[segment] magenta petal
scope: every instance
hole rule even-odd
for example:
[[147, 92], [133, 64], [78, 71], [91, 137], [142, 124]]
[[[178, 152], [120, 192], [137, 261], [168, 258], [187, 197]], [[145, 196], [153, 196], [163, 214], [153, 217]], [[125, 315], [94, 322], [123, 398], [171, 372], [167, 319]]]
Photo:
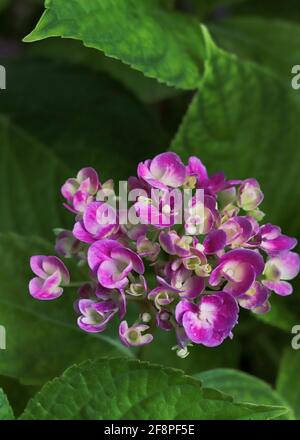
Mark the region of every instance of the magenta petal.
[[298, 254], [294, 252], [285, 252], [276, 257], [271, 258], [267, 263], [267, 266], [272, 266], [272, 265], [278, 269], [280, 274], [280, 278], [284, 280], [290, 280], [294, 278], [298, 275], [300, 268], [300, 258]]
[[41, 255], [37, 255], [39, 256], [32, 256], [30, 259], [30, 266], [32, 271], [38, 276], [44, 279], [48, 278], [47, 277], [47, 274], [43, 268], [43, 262], [46, 257]]
[[255, 282], [250, 290], [238, 298], [238, 301], [241, 307], [252, 310], [262, 306], [262, 305], [266, 303], [270, 295], [270, 291], [265, 286], [258, 282]]
[[81, 222], [76, 222], [72, 231], [75, 238], [85, 243], [92, 243], [96, 240], [91, 236], [91, 234], [86, 231], [83, 226]]
[[206, 168], [203, 164], [200, 159], [194, 156], [191, 156], [188, 161], [187, 172], [188, 175], [195, 175], [198, 177], [199, 181], [200, 184], [207, 181], [208, 177], [208, 174]]
[[114, 240], [105, 239], [107, 240], [100, 240], [91, 245], [88, 251], [88, 263], [91, 270], [95, 271], [98, 269], [99, 265], [102, 261], [111, 259], [111, 251], [123, 247], [121, 244]]
[[209, 189], [215, 193], [220, 191], [223, 189], [224, 189], [226, 181], [225, 176], [223, 172], [219, 172], [210, 177], [209, 182]]
[[159, 237], [159, 241], [162, 248], [162, 249], [170, 255], [175, 255], [176, 253], [175, 247], [174, 245], [175, 241], [179, 239], [178, 234], [174, 231], [164, 232], [164, 231], [160, 233]]
[[182, 324], [182, 319], [184, 314], [189, 311], [196, 313], [198, 309], [198, 307], [194, 304], [184, 299], [177, 304], [175, 312], [176, 321], [180, 324]]
[[155, 157], [152, 161], [150, 165], [150, 171], [154, 178], [158, 180], [162, 183], [166, 185], [171, 187], [176, 188], [180, 186], [184, 183], [186, 175], [186, 168], [177, 154], [170, 152], [168, 153], [163, 153]]
[[218, 252], [223, 249], [224, 249], [226, 242], [226, 235], [224, 231], [222, 230], [217, 230], [210, 232], [206, 237], [203, 243], [203, 245], [205, 249], [205, 253], [209, 254], [213, 254]]
[[87, 167], [80, 170], [77, 176], [78, 181], [81, 182], [88, 179], [89, 181], [89, 191], [91, 194], [95, 194], [99, 186], [99, 178], [97, 173], [94, 168], [89, 167]]
[[281, 296], [287, 296], [292, 294], [293, 293], [293, 289], [291, 284], [285, 281], [275, 281], [263, 280], [262, 282], [264, 286], [273, 291], [277, 294]]
[[62, 287], [61, 289], [57, 284], [52, 285], [52, 281], [50, 279], [50, 286], [49, 284], [45, 286], [45, 283], [41, 279], [36, 277], [31, 280], [29, 284], [29, 289], [30, 293], [35, 299], [48, 301], [46, 300], [53, 300], [58, 298], [62, 295], [63, 291]]
[[133, 270], [139, 274], [143, 274], [145, 270], [143, 262], [139, 255], [138, 255], [133, 251], [131, 249], [125, 248], [119, 248], [112, 250], [111, 254], [112, 258], [120, 259], [120, 260], [124, 261], [131, 262]]
[[225, 292], [218, 292], [217, 294], [205, 295], [201, 298], [198, 306], [195, 306], [196, 310], [183, 311], [178, 317], [181, 318], [186, 334], [191, 341], [195, 343], [211, 347], [219, 345], [229, 336], [230, 336], [233, 328], [237, 322], [239, 309], [235, 299], [232, 296]]
[[127, 308], [126, 297], [125, 293], [121, 288], [120, 292], [120, 296], [119, 313], [119, 319], [122, 320], [126, 314]]
[[95, 302], [90, 299], [83, 298], [79, 300], [78, 305], [79, 312], [85, 315], [87, 314], [89, 309], [92, 305]]
[[64, 184], [61, 189], [61, 192], [63, 196], [67, 201], [71, 202], [75, 193], [79, 186], [79, 185], [76, 179], [72, 178], [69, 178]]
[[265, 250], [267, 252], [271, 254], [278, 253], [283, 251], [287, 251], [293, 249], [297, 244], [297, 239], [295, 238], [289, 237], [285, 235], [280, 235], [280, 236], [273, 239], [263, 240], [261, 244], [261, 248]]
[[84, 316], [80, 316], [77, 321], [77, 325], [84, 331], [90, 333], [99, 333], [105, 331], [108, 323], [110, 319], [106, 319], [101, 322], [102, 323], [97, 324], [93, 324], [87, 323], [85, 318]]
[[252, 309], [252, 313], [253, 312], [257, 314], [264, 314], [268, 313], [271, 309], [271, 305], [269, 301], [266, 301], [265, 303], [260, 306], [259, 306], [254, 309]]
[[[139, 177], [139, 178], [143, 179], [147, 181], [148, 179], [152, 179], [153, 177], [150, 171], [149, 172], [149, 168], [146, 163], [141, 162], [141, 163], [138, 164], [137, 173]], [[139, 188], [139, 186], [136, 187]]]
[[125, 268], [122, 272], [122, 274], [120, 274], [118, 266], [116, 262], [112, 260], [107, 260], [102, 262], [99, 267], [97, 273], [98, 280], [100, 284], [104, 287], [109, 288], [116, 288], [120, 289], [125, 288], [128, 283], [126, 276], [130, 271], [132, 266], [130, 265]]
[[119, 336], [121, 341], [124, 345], [129, 347], [131, 345], [127, 342], [126, 338], [126, 334], [128, 330], [128, 325], [126, 321], [122, 321], [119, 326]]
[[205, 282], [203, 278], [196, 276], [190, 276], [183, 285], [181, 291], [180, 296], [185, 298], [192, 299], [197, 298], [203, 291], [205, 286]]
[[276, 238], [281, 235], [281, 228], [277, 226], [270, 224], [264, 224], [260, 229], [260, 231], [263, 237], [269, 240], [272, 240]]
[[260, 275], [263, 271], [265, 266], [264, 261], [261, 255], [257, 252], [252, 250], [244, 249], [233, 250], [228, 252], [221, 257], [218, 264], [222, 264], [224, 262], [231, 261], [239, 263], [245, 263], [250, 264], [254, 268], [256, 275]]
[[209, 284], [212, 286], [216, 286], [221, 282], [222, 276], [222, 266], [218, 265], [211, 273], [209, 279]]
[[54, 256], [50, 256], [48, 257], [44, 257], [42, 264], [42, 266], [45, 271], [48, 275], [52, 275], [54, 272], [59, 271], [61, 275], [63, 284], [68, 284], [70, 280], [70, 277], [69, 272], [65, 265], [58, 257]]
[[[240, 273], [239, 277], [240, 277], [239, 281], [235, 280], [229, 280], [227, 284], [223, 287], [224, 292], [229, 293], [234, 296], [238, 296], [244, 293], [251, 288], [256, 278], [256, 274], [254, 268], [250, 265], [245, 264], [247, 263], [241, 263], [237, 268]], [[225, 276], [226, 279], [229, 279], [230, 277]]]
[[99, 229], [99, 225], [97, 221], [97, 209], [103, 204], [100, 202], [91, 202], [87, 207], [84, 213], [83, 218], [84, 225], [86, 229], [90, 234], [95, 235], [96, 235]]
[[188, 337], [191, 341], [197, 344], [202, 344], [208, 346], [212, 346], [219, 345], [219, 343], [214, 344], [213, 335], [213, 329], [211, 325], [206, 325], [201, 321], [200, 321], [195, 313], [189, 311], [183, 314], [182, 322]]

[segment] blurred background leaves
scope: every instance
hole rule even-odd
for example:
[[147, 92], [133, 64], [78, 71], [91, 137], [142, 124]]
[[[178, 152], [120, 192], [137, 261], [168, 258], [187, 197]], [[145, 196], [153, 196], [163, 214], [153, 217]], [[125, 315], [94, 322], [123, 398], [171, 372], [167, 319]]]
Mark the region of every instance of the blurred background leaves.
[[[66, 177], [72, 176], [82, 166], [95, 166], [103, 181], [110, 178], [122, 179], [135, 172], [137, 163], [171, 147], [185, 158], [191, 154], [199, 155], [211, 171], [225, 170], [229, 178], [255, 177], [259, 179], [266, 196], [263, 208], [268, 214], [267, 221], [278, 222], [286, 233], [298, 235], [300, 230], [298, 202], [300, 194], [298, 174], [300, 147], [300, 94], [291, 88], [291, 66], [300, 62], [300, 9], [298, 1], [214, 0], [144, 0], [139, 3], [128, 0], [94, 0], [93, 5], [102, 15], [77, 27], [76, 20], [62, 25], [51, 20], [31, 34], [31, 41], [52, 35], [77, 37], [91, 48], [84, 47], [81, 41], [53, 38], [26, 45], [20, 41], [34, 28], [44, 8], [42, 0], [1, 0], [0, 5], [0, 63], [7, 68], [7, 90], [0, 92], [0, 251], [2, 262], [0, 273], [0, 324], [7, 327], [7, 351], [0, 350], [0, 385], [7, 395], [17, 416], [21, 413], [27, 401], [44, 382], [59, 374], [70, 365], [90, 357], [114, 354], [134, 356], [164, 365], [183, 369], [190, 375], [217, 368], [239, 369], [277, 386], [277, 390], [299, 418], [299, 393], [293, 382], [297, 374], [299, 355], [290, 349], [291, 328], [300, 322], [299, 281], [295, 283], [295, 294], [288, 298], [272, 298], [272, 313], [258, 318], [243, 311], [234, 339], [215, 349], [195, 347], [187, 359], [179, 359], [170, 348], [175, 342], [169, 333], [157, 332], [156, 342], [138, 352], [127, 353], [119, 346], [113, 329], [107, 337], [93, 337], [77, 331], [75, 314], [71, 306], [77, 292], [70, 288], [64, 297], [46, 307], [28, 296], [27, 285], [30, 277], [29, 256], [53, 247], [53, 228], [70, 225], [71, 217], [63, 208], [60, 187]], [[223, 391], [224, 381], [208, 375], [201, 377]], [[261, 383], [242, 374], [235, 380], [252, 381], [254, 391]], [[261, 392], [273, 399], [272, 390], [264, 383]], [[0, 407], [10, 414], [4, 398], [0, 394]], [[64, 2], [64, 14], [70, 14], [68, 3]], [[230, 391], [240, 390], [238, 383]]]

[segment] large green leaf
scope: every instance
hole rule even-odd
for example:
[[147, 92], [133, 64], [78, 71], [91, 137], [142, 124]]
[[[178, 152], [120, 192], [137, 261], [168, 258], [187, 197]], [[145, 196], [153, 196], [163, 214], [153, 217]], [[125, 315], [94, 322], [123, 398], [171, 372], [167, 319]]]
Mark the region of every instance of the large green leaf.
[[[22, 60], [6, 62], [7, 72], [11, 82], [15, 86], [1, 98], [0, 112], [7, 114], [14, 123], [27, 131], [56, 153], [71, 169], [69, 177], [85, 166], [93, 166], [98, 170], [102, 182], [108, 178], [125, 179], [132, 173], [136, 172], [137, 163], [144, 158], [161, 151], [164, 144], [164, 135], [157, 119], [149, 109], [139, 102], [119, 84], [105, 75], [75, 66], [45, 61], [33, 61], [28, 58]], [[25, 147], [19, 161], [21, 172], [25, 166], [21, 159], [25, 157], [30, 161], [31, 147], [27, 146], [25, 156]], [[59, 196], [63, 175], [60, 180], [52, 183], [49, 190]], [[38, 166], [31, 164], [29, 171], [40, 195], [34, 199], [43, 200], [41, 191], [32, 171]], [[54, 196], [50, 209], [61, 209]], [[52, 225], [49, 221], [44, 223], [44, 228], [49, 230]], [[40, 158], [41, 167], [48, 166], [48, 162]], [[51, 163], [48, 174], [43, 168], [41, 172], [46, 176], [51, 173]], [[57, 222], [55, 228], [61, 225]]]
[[40, 235], [44, 237], [53, 237], [52, 228], [67, 226], [67, 216], [61, 205], [60, 187], [64, 181], [70, 174], [68, 168], [51, 152], [21, 130], [17, 129], [6, 119], [2, 117], [0, 121], [0, 210], [0, 232], [13, 231], [28, 235]]
[[290, 347], [285, 353], [283, 357], [279, 372], [277, 383], [277, 388], [278, 392], [282, 395], [289, 404], [291, 408], [293, 408], [296, 419], [300, 420], [300, 385], [299, 381], [300, 361], [300, 350], [294, 350]]
[[224, 170], [229, 178], [242, 178], [253, 177], [259, 180], [266, 197], [261, 208], [268, 214], [266, 220], [284, 226], [287, 233], [299, 233], [298, 206], [300, 187], [298, 183], [298, 166], [300, 159], [300, 128], [299, 124], [300, 112], [299, 106], [287, 94], [280, 81], [270, 73], [249, 62], [244, 62], [235, 57], [220, 51], [212, 50], [210, 59], [206, 61], [205, 73], [199, 91], [195, 97], [172, 144], [172, 149], [182, 155], [184, 159], [193, 154], [200, 156], [211, 172]]
[[78, 366], [74, 366], [69, 369], [59, 378], [47, 384], [43, 388], [29, 404], [21, 418], [26, 419], [148, 419], [165, 419], [169, 420], [180, 419], [260, 419], [273, 418], [286, 412], [285, 408], [278, 406], [266, 406], [234, 403], [228, 396], [211, 389], [203, 389], [200, 382], [190, 377], [186, 376], [180, 371], [136, 361], [131, 361], [120, 359], [110, 360], [87, 361]]
[[76, 289], [66, 288], [63, 297], [47, 303], [33, 299], [28, 292], [28, 282], [34, 276], [31, 272], [29, 266], [29, 259], [32, 254], [52, 254], [53, 250], [45, 241], [35, 238], [24, 238], [14, 234], [0, 235], [0, 254], [2, 262], [0, 269], [0, 324], [6, 328], [6, 350], [0, 350], [0, 374], [17, 378], [25, 383], [38, 384], [61, 373], [70, 363], [77, 362], [90, 357], [120, 353], [131, 353], [118, 342], [105, 335], [92, 336], [84, 333], [76, 327], [76, 314], [73, 307], [73, 303], [76, 297]]
[[10, 420], [14, 419], [14, 417], [13, 412], [11, 406], [10, 406], [6, 396], [1, 388], [0, 389], [0, 420]]
[[63, 37], [81, 40], [85, 45], [102, 51], [108, 56], [118, 59], [149, 76], [170, 85], [185, 89], [193, 89], [198, 86], [201, 76], [204, 59], [206, 55], [204, 40], [202, 32], [196, 20], [186, 15], [168, 11], [152, 0], [95, 0], [91, 3], [81, 0], [74, 0], [71, 4], [62, 0], [46, 0], [46, 10], [33, 32], [23, 40], [29, 42], [37, 41], [49, 37]]
[[96, 72], [105, 72], [113, 78], [121, 83], [137, 97], [141, 101], [147, 103], [154, 103], [177, 95], [183, 91], [173, 87], [169, 87], [164, 84], [158, 82], [154, 79], [145, 76], [143, 73], [133, 69], [129, 66], [116, 59], [107, 56], [95, 49], [84, 47], [79, 41], [68, 39], [61, 39], [53, 38], [37, 42], [33, 45], [28, 45], [26, 53], [35, 58], [45, 58], [57, 61], [72, 63], [74, 65], [83, 65]]
[[[235, 401], [247, 403], [255, 402], [257, 404], [272, 405], [287, 406], [287, 404], [284, 400], [270, 385], [256, 377], [240, 371], [231, 369], [214, 369], [212, 370], [203, 372], [194, 376], [202, 381], [203, 386], [214, 388], [232, 396]], [[289, 414], [285, 415], [285, 418], [292, 418], [292, 413], [291, 409]]]
[[0, 378], [0, 386], [3, 390], [10, 404], [13, 409], [14, 414], [17, 419], [24, 410], [30, 398], [31, 398], [40, 390], [39, 386], [26, 385], [22, 384], [16, 379], [1, 375]]
[[251, 16], [245, 16], [243, 17], [236, 17], [213, 24], [210, 28], [219, 46], [238, 55], [242, 58], [253, 60], [259, 64], [268, 67], [280, 76], [286, 84], [288, 88], [292, 91], [290, 82], [291, 76], [291, 67], [299, 63], [300, 53], [299, 41], [300, 39], [300, 25], [289, 21], [277, 19], [265, 19], [261, 17]]

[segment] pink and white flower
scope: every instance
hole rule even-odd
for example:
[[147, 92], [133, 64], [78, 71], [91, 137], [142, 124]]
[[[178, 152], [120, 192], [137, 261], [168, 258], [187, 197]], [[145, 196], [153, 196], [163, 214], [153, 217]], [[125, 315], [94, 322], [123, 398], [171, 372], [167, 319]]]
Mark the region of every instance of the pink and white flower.
[[65, 286], [69, 284], [70, 278], [68, 270], [62, 261], [58, 258], [54, 256], [46, 256], [40, 255], [31, 257], [30, 262], [31, 269], [37, 276], [30, 281], [29, 286], [30, 294], [35, 298], [41, 300], [52, 300], [61, 296], [63, 292], [63, 288], [60, 286]]
[[246, 292], [251, 288], [257, 276], [261, 275], [264, 269], [264, 261], [261, 255], [256, 251], [245, 249], [240, 249], [234, 250], [228, 252], [221, 257], [216, 268], [212, 272], [209, 279], [210, 286], [218, 286], [223, 280], [227, 283], [223, 286], [223, 290], [237, 297]]
[[91, 245], [88, 251], [88, 264], [91, 269], [97, 276], [99, 282], [103, 287], [110, 288], [115, 288], [122, 289], [126, 287], [129, 281], [128, 277], [131, 272], [135, 272], [139, 274], [144, 274], [144, 265], [142, 260], [135, 252], [128, 248], [127, 248], [117, 241], [108, 239], [100, 241], [97, 241]]
[[204, 295], [201, 297], [199, 303], [195, 304], [185, 300], [180, 301], [176, 308], [176, 319], [179, 324], [183, 326], [187, 336], [192, 342], [210, 347], [219, 346], [228, 336], [232, 337], [232, 330], [237, 323], [239, 309], [236, 300], [229, 294], [225, 292], [217, 292], [216, 294]]
[[97, 172], [91, 167], [87, 167], [80, 170], [75, 178], [71, 178], [67, 180], [64, 184], [61, 189], [62, 194], [68, 202], [65, 206], [70, 210], [74, 212], [78, 212], [82, 213], [87, 205], [93, 200], [93, 196], [97, 193], [100, 184]]
[[168, 190], [168, 187], [173, 188], [177, 188], [183, 185], [186, 177], [186, 168], [177, 154], [171, 152], [159, 154], [153, 160], [149, 160], [139, 163], [137, 173], [139, 178], [147, 182], [150, 186], [164, 190]]
[[293, 290], [292, 285], [288, 282], [297, 276], [299, 272], [300, 268], [300, 258], [298, 254], [293, 252], [284, 252], [276, 256], [271, 258], [267, 261], [265, 266], [264, 273], [266, 279], [262, 281], [263, 285], [269, 289], [282, 296], [286, 296], [292, 294]]
[[86, 243], [92, 243], [98, 240], [109, 237], [117, 232], [119, 227], [117, 223], [117, 215], [115, 209], [107, 203], [99, 202], [91, 202], [86, 208], [83, 214], [82, 220], [77, 221], [74, 226], [73, 235], [79, 240]]
[[149, 326], [145, 324], [134, 324], [133, 326], [129, 327], [126, 321], [122, 321], [119, 327], [119, 333], [120, 339], [123, 344], [128, 347], [133, 346], [142, 346], [151, 343], [154, 337], [150, 334], [141, 334], [148, 330]]
[[83, 330], [90, 333], [94, 333], [103, 332], [106, 328], [110, 320], [112, 320], [114, 316], [117, 312], [118, 308], [113, 301], [94, 301], [90, 299], [81, 299], [78, 303], [78, 307], [81, 314], [77, 322], [79, 327]]
[[261, 239], [260, 248], [262, 249], [270, 255], [275, 255], [284, 251], [288, 251], [294, 248], [297, 244], [297, 239], [292, 237], [287, 236], [282, 234], [280, 227], [269, 224], [261, 226], [260, 231]]
[[264, 196], [260, 188], [260, 186], [256, 179], [251, 178], [247, 179], [240, 185], [238, 193], [238, 206], [247, 211], [252, 211], [256, 209], [260, 205], [264, 198]]

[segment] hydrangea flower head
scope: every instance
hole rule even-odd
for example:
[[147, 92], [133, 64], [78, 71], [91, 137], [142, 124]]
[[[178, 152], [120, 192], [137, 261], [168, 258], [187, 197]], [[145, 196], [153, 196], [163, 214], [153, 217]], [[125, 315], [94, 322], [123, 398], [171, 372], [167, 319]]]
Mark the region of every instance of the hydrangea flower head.
[[[201, 345], [214, 348], [233, 336], [239, 317], [240, 307], [258, 314], [271, 312], [273, 293], [284, 297], [294, 292], [290, 281], [298, 275], [300, 268], [300, 257], [294, 250], [297, 240], [282, 233], [280, 227], [263, 221], [264, 214], [260, 209], [264, 196], [259, 184], [255, 178], [227, 180], [223, 172], [210, 176], [205, 166], [199, 158], [191, 156], [185, 165], [177, 154], [168, 152], [138, 163], [137, 176], [130, 176], [126, 182], [128, 191], [125, 209], [121, 201], [121, 190], [117, 194], [113, 180], [101, 183], [95, 169], [85, 168], [64, 183], [61, 192], [65, 199], [65, 206], [74, 216], [74, 225], [71, 231], [58, 230], [55, 248], [60, 257], [74, 259], [86, 274], [86, 279], [78, 285], [78, 293], [74, 300], [74, 308], [78, 315], [77, 323], [81, 330], [90, 333], [105, 332], [112, 322], [119, 320], [119, 334], [115, 336], [127, 347], [159, 342], [159, 331], [175, 332], [177, 340], [177, 354], [183, 358], [188, 354], [187, 347]], [[60, 258], [52, 256], [36, 256], [31, 258], [30, 264], [35, 276], [29, 283], [30, 294], [36, 299], [53, 300], [62, 295], [64, 286], [68, 286], [70, 281], [69, 272]], [[127, 315], [133, 304], [141, 309], [133, 322]]]

